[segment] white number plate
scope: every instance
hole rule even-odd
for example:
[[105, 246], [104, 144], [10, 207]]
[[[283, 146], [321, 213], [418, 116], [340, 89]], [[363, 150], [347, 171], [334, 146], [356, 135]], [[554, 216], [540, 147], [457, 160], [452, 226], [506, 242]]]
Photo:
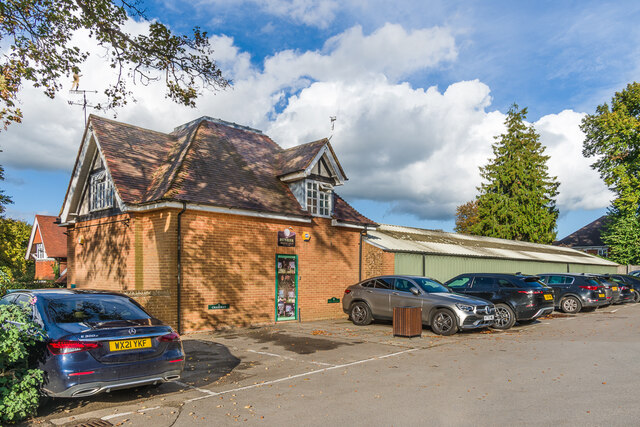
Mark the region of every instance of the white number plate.
[[485, 321], [490, 320], [494, 320], [494, 316], [492, 315], [485, 315], [484, 318]]

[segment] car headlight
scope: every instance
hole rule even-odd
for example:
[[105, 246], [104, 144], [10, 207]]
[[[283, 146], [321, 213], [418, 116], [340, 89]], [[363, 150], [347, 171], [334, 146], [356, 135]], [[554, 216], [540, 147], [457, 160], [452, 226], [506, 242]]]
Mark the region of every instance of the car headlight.
[[462, 311], [470, 313], [473, 313], [475, 308], [475, 307], [476, 306], [463, 304], [459, 303], [455, 303], [456, 307]]

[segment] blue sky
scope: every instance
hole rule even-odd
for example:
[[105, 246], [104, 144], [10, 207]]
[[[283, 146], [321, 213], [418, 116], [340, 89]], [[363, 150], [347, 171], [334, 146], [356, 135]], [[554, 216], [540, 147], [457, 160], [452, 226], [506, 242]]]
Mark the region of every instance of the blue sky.
[[[214, 56], [235, 87], [225, 93], [205, 94], [196, 110], [174, 106], [163, 98], [161, 86], [133, 89], [138, 102], [118, 111], [118, 120], [163, 131], [204, 114], [260, 128], [285, 147], [329, 135], [350, 180], [339, 192], [371, 219], [381, 222], [452, 230], [454, 207], [473, 198], [479, 181], [478, 168], [488, 160], [493, 136], [501, 132], [504, 115], [513, 101], [529, 110], [528, 120], [535, 125], [551, 157], [550, 169], [560, 180], [558, 236], [560, 238], [604, 214], [611, 196], [581, 152], [580, 119], [636, 78], [640, 69], [640, 2], [552, 1], [406, 1], [208, 0], [194, 1], [144, 2], [148, 16], [166, 22], [177, 31], [187, 31], [198, 24], [213, 37]], [[21, 98], [25, 121], [0, 134], [0, 160], [7, 178], [1, 187], [16, 202], [8, 207], [8, 216], [30, 221], [35, 213], [58, 214], [83, 130], [81, 108], [67, 105], [71, 95], [64, 93], [51, 102], [33, 88], [24, 88]], [[83, 69], [82, 87], [101, 90], [110, 75], [89, 41], [80, 34], [75, 41], [95, 53]], [[338, 115], [335, 132], [330, 131], [328, 116]], [[129, 29], [136, 32], [144, 25], [132, 22]]]

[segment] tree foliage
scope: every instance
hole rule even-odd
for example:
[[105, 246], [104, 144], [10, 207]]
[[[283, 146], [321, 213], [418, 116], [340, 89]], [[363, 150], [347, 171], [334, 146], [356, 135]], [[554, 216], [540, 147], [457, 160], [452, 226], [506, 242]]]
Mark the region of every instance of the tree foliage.
[[35, 413], [39, 405], [40, 386], [44, 380], [43, 372], [34, 366], [37, 361], [37, 343], [43, 340], [43, 331], [31, 319], [31, 306], [22, 307], [14, 305], [1, 305], [0, 310], [0, 422], [14, 422], [19, 421]]
[[623, 91], [615, 93], [610, 106], [606, 103], [597, 107], [595, 114], [585, 116], [580, 127], [585, 134], [583, 149], [583, 156], [596, 158], [591, 167], [598, 171], [603, 180], [616, 197], [610, 206], [609, 219], [602, 236], [604, 242], [609, 248], [609, 257], [614, 261], [625, 264], [640, 264], [640, 198], [640, 83], [629, 83]]
[[459, 233], [472, 234], [472, 230], [474, 225], [479, 221], [478, 214], [478, 206], [476, 200], [472, 200], [456, 208], [456, 217], [454, 231]]
[[549, 177], [547, 165], [548, 156], [544, 155], [545, 148], [540, 144], [539, 137], [533, 126], [526, 126], [524, 122], [527, 112], [526, 107], [520, 110], [515, 103], [509, 110], [505, 123], [507, 129], [506, 133], [497, 136], [492, 147], [495, 158], [479, 170], [484, 181], [478, 189], [480, 193], [477, 198], [478, 222], [471, 227], [472, 234], [539, 243], [551, 243], [555, 238], [558, 213], [554, 199], [557, 195], [558, 184], [555, 177]]
[[[13, 203], [10, 197], [5, 195], [3, 190], [0, 190], [0, 218], [2, 217], [5, 211], [5, 205], [12, 203]], [[4, 181], [4, 169], [1, 165], [0, 168], [0, 181]], [[1, 154], [2, 150], [0, 150]]]
[[32, 226], [23, 221], [3, 218], [0, 218], [0, 270], [7, 274], [10, 281], [17, 280], [23, 280], [28, 270], [27, 266], [28, 262], [25, 257]]
[[0, 64], [0, 99], [4, 105], [0, 111], [0, 120], [5, 127], [11, 123], [21, 121], [22, 114], [16, 105], [18, 92], [26, 80], [43, 89], [45, 94], [52, 98], [62, 87], [60, 79], [73, 73], [81, 73], [82, 65], [89, 53], [72, 44], [72, 37], [80, 31], [85, 31], [104, 48], [111, 66], [117, 73], [117, 79], [104, 91], [109, 101], [97, 108], [112, 108], [125, 104], [132, 94], [127, 88], [127, 82], [146, 84], [156, 80], [164, 79], [167, 97], [180, 104], [194, 106], [200, 89], [217, 89], [226, 87], [228, 83], [210, 56], [212, 52], [207, 33], [195, 27], [192, 36], [176, 35], [165, 24], [151, 20], [147, 33], [135, 35], [125, 30], [128, 19], [145, 19], [144, 11], [140, 9], [138, 0], [9, 0], [0, 2], [0, 42], [11, 48]]

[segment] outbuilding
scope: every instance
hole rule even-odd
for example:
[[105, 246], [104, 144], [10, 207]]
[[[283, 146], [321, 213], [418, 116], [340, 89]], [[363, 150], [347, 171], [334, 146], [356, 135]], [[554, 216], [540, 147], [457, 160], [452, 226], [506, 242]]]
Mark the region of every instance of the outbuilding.
[[390, 225], [381, 225], [374, 230], [368, 231], [363, 248], [363, 267], [366, 277], [387, 274], [406, 274], [425, 275], [443, 282], [461, 273], [515, 273], [534, 274], [550, 272], [605, 273], [617, 273], [618, 264], [608, 260], [571, 248], [509, 240]]

